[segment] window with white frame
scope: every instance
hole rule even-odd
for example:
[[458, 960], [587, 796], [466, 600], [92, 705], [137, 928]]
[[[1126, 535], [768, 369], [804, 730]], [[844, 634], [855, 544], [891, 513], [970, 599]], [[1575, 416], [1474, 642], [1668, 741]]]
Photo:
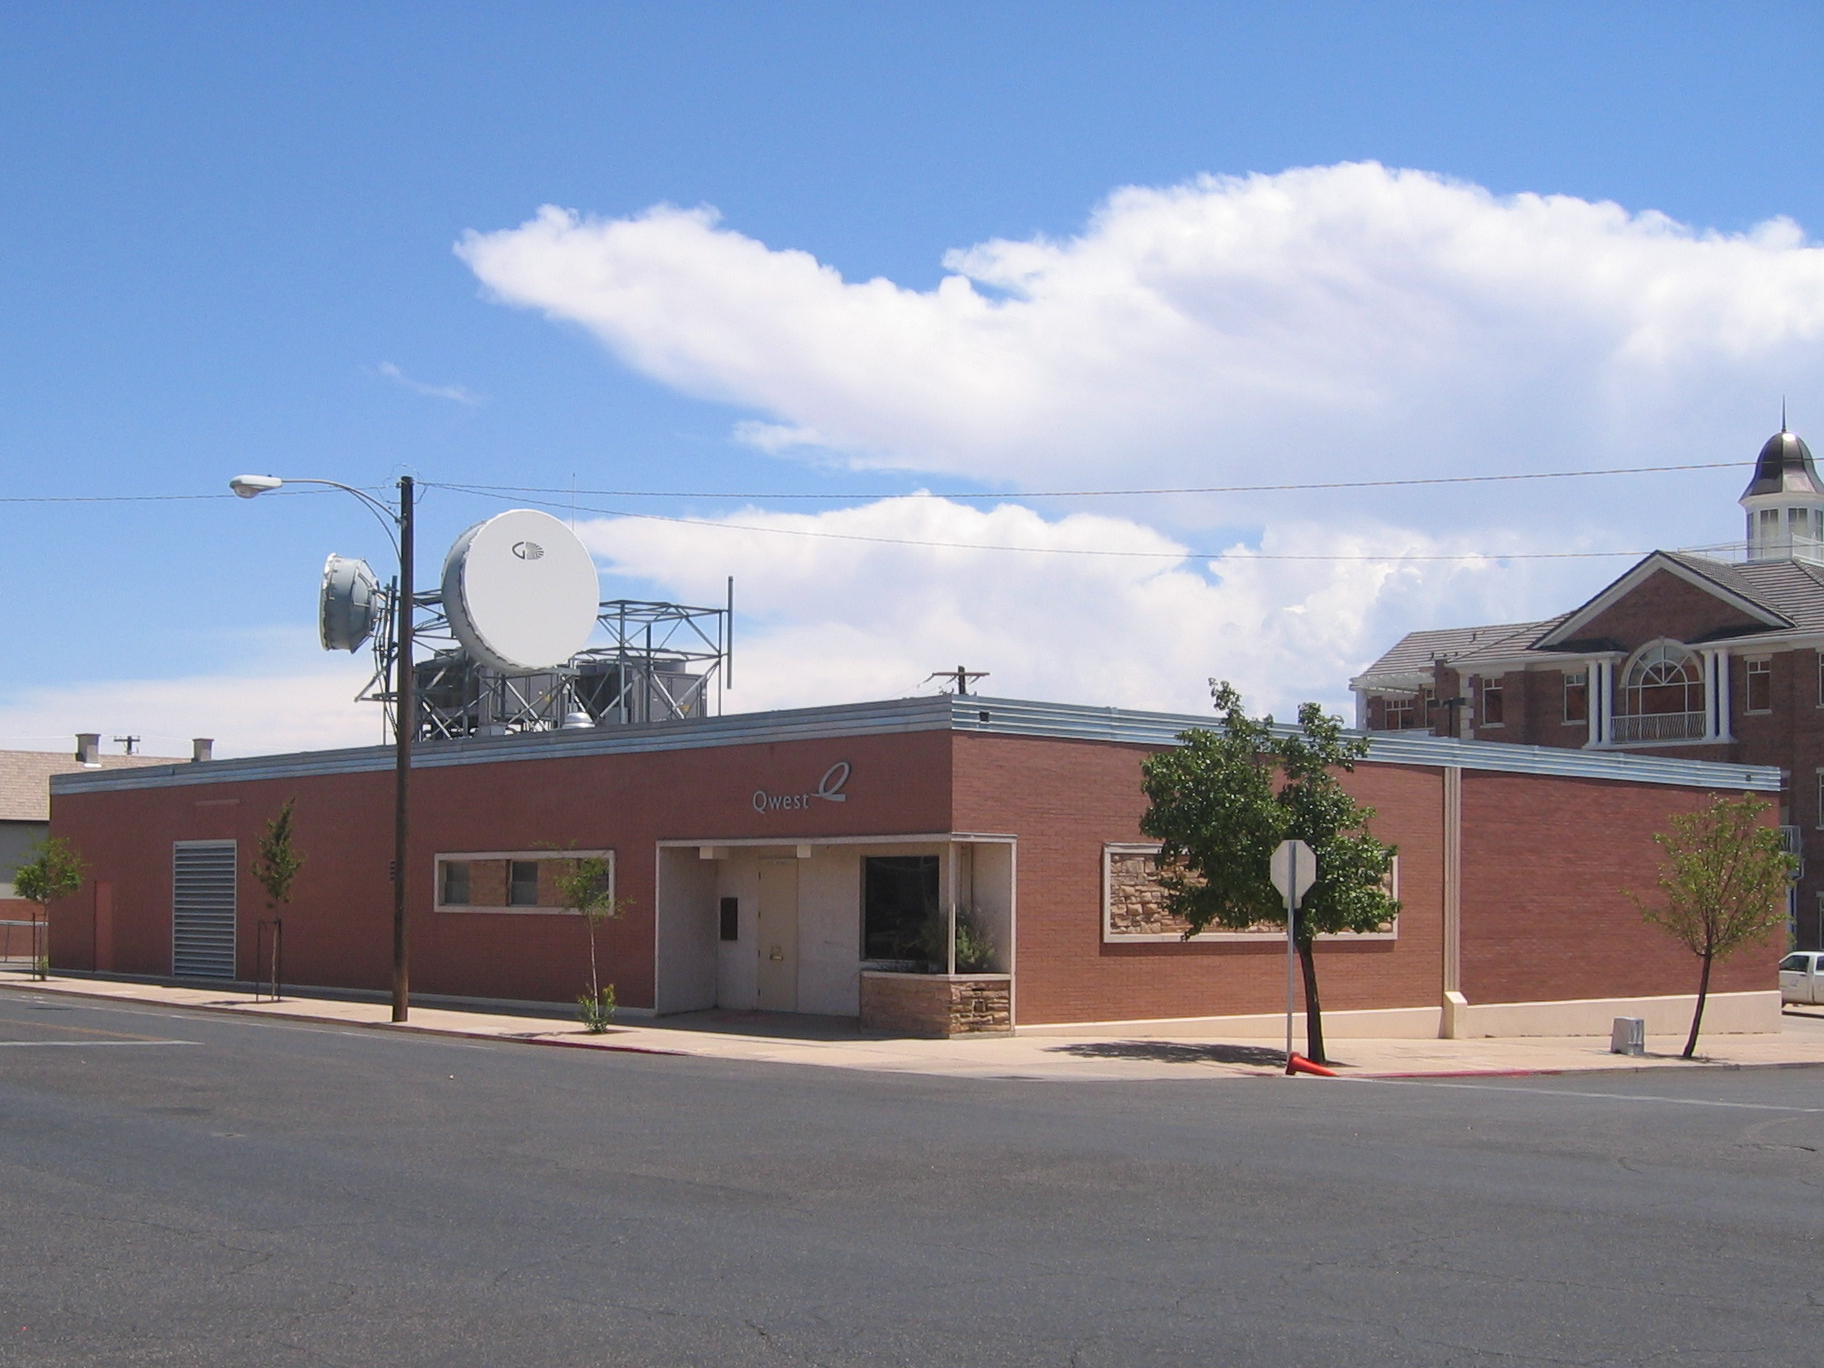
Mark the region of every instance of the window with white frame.
[[579, 859], [601, 859], [609, 897], [613, 896], [614, 854], [607, 850], [524, 851], [452, 852], [436, 855], [437, 910], [448, 912], [488, 912], [522, 914], [564, 914], [567, 910], [559, 880], [573, 872]]
[[1588, 721], [1588, 671], [1567, 671], [1563, 677], [1563, 720], [1567, 723], [1582, 723]]
[[1626, 715], [1657, 715], [1701, 713], [1705, 706], [1704, 681], [1695, 656], [1670, 643], [1661, 642], [1654, 645], [1637, 657], [1629, 667], [1623, 688]]
[[1744, 663], [1745, 668], [1744, 709], [1750, 713], [1762, 713], [1771, 711], [1772, 675], [1770, 658], [1747, 658]]
[[1481, 681], [1480, 695], [1479, 722], [1481, 726], [1491, 727], [1504, 725], [1504, 695], [1501, 677]]
[[1816, 784], [1815, 788], [1816, 802], [1814, 824], [1818, 829], [1824, 829], [1824, 769], [1819, 769], [1816, 773]]
[[1824, 707], [1824, 649], [1816, 653], [1818, 682], [1817, 697], [1818, 706]]

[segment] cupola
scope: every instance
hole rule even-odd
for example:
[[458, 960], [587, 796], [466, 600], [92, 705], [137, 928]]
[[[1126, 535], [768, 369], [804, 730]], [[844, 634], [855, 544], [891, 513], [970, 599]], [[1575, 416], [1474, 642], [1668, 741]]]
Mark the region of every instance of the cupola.
[[1747, 516], [1747, 557], [1749, 561], [1806, 560], [1824, 561], [1824, 482], [1820, 480], [1806, 442], [1783, 427], [1761, 448], [1751, 480], [1739, 500]]

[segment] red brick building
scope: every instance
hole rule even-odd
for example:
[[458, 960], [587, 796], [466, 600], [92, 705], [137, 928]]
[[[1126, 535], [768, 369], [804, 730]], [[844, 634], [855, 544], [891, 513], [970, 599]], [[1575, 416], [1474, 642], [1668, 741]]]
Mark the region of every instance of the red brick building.
[[1764, 444], [1740, 503], [1747, 515], [1747, 541], [1731, 555], [1654, 552], [1580, 606], [1543, 621], [1411, 632], [1352, 681], [1360, 727], [1375, 732], [1413, 733], [1584, 750], [1673, 756], [1776, 767], [1785, 772], [1780, 819], [1804, 864], [1792, 901], [1792, 933], [1804, 948], [1824, 945], [1824, 488], [1805, 442], [1784, 429]]
[[[1284, 1008], [1283, 938], [1266, 931], [1184, 936], [1156, 904], [1142, 833], [1141, 759], [1211, 719], [946, 695], [860, 705], [422, 744], [415, 762], [407, 887], [415, 995], [567, 1003], [588, 981], [585, 926], [558, 905], [553, 875], [570, 852], [604, 853], [625, 914], [599, 931], [602, 969], [626, 1009], [668, 1014], [717, 1007], [851, 1015], [893, 1030], [970, 1029], [1213, 1020], [1235, 1035], [1273, 1036]], [[1778, 771], [1748, 766], [1404, 736], [1381, 737], [1348, 786], [1376, 809], [1375, 832], [1398, 846], [1399, 919], [1375, 934], [1326, 938], [1318, 952], [1329, 1029], [1337, 1036], [1606, 1032], [1614, 1015], [1643, 1015], [1655, 1032], [1687, 1025], [1696, 962], [1643, 920], [1622, 890], [1650, 888], [1659, 858], [1650, 836], [1718, 790], [1778, 792]], [[392, 751], [369, 748], [58, 777], [52, 825], [90, 858], [92, 883], [53, 912], [51, 958], [64, 971], [245, 981], [259, 976], [266, 907], [250, 871], [265, 824], [290, 799], [304, 867], [284, 916], [285, 979], [292, 984], [382, 991], [391, 974]], [[1718, 967], [1708, 1029], [1777, 1027], [1776, 944]], [[908, 972], [932, 954], [928, 919], [967, 916], [991, 943], [988, 964], [953, 974]]]

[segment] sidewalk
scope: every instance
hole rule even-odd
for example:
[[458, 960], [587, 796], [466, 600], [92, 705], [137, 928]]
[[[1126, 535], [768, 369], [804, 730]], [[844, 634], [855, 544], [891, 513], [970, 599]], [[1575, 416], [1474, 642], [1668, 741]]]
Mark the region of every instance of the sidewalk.
[[[1185, 1032], [1157, 1038], [1139, 1030], [1101, 1029], [1074, 1036], [1053, 1034], [980, 1037], [943, 1041], [885, 1038], [862, 1033], [850, 1020], [743, 1012], [706, 1012], [618, 1022], [605, 1034], [590, 1035], [574, 1019], [501, 1012], [480, 1004], [412, 1005], [409, 1023], [394, 1025], [387, 1001], [287, 996], [282, 1002], [260, 1001], [239, 985], [204, 988], [54, 975], [43, 982], [11, 972], [0, 973], [0, 992], [22, 997], [60, 995], [352, 1026], [520, 1042], [535, 1045], [958, 1077], [1060, 1081], [1283, 1077], [1283, 1048], [1273, 1041], [1229, 1041]], [[1824, 1008], [1787, 1010], [1779, 1034], [1700, 1036], [1698, 1061], [1682, 1061], [1683, 1036], [1648, 1038], [1646, 1055], [1632, 1058], [1609, 1053], [1606, 1037], [1554, 1037], [1454, 1040], [1416, 1039], [1332, 1040], [1332, 1067], [1343, 1077], [1372, 1078], [1512, 1075], [1824, 1064]]]

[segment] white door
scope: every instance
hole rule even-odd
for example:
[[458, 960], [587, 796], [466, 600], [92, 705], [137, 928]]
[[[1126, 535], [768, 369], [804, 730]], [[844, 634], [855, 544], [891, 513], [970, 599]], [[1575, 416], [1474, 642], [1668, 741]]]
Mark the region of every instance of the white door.
[[767, 859], [759, 861], [759, 891], [757, 925], [757, 1006], [762, 1010], [797, 1011], [798, 933], [798, 872], [796, 859]]

